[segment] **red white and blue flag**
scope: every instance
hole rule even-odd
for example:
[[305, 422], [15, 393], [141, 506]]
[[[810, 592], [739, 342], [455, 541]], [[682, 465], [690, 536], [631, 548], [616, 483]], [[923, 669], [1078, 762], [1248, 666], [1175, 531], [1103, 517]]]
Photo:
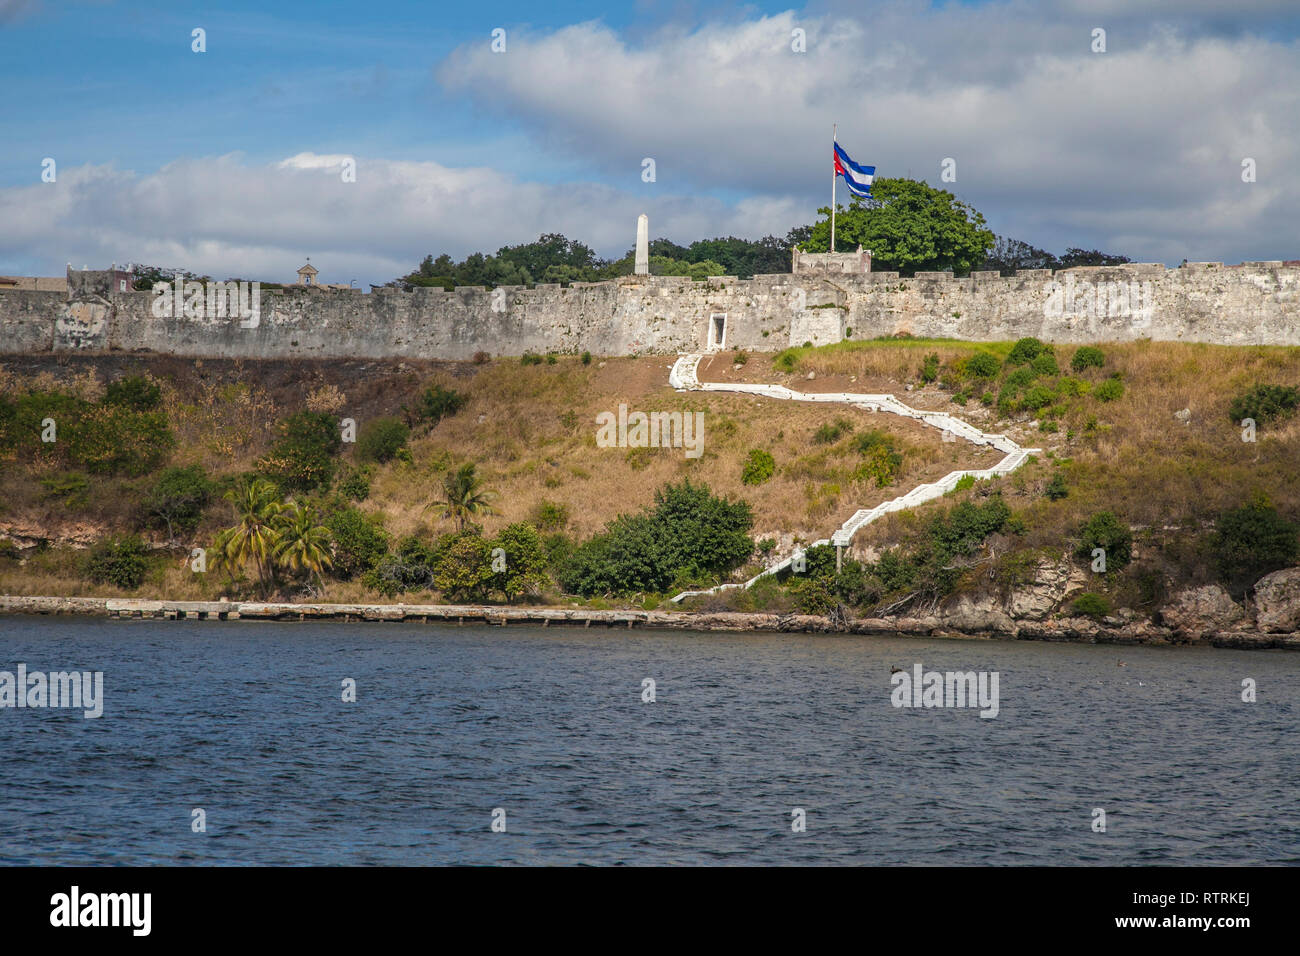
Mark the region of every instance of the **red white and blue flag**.
[[847, 187], [852, 195], [864, 198], [870, 198], [870, 188], [874, 178], [875, 170], [874, 166], [861, 165], [853, 161], [843, 149], [835, 141], [833, 158], [835, 174], [843, 178]]

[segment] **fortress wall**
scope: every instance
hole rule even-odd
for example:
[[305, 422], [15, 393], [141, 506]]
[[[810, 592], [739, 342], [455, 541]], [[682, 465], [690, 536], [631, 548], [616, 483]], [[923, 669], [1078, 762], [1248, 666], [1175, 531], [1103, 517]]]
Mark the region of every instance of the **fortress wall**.
[[494, 356], [551, 351], [605, 355], [703, 350], [708, 342], [710, 315], [727, 314], [725, 347], [771, 352], [791, 344], [816, 343], [899, 334], [993, 341], [1032, 335], [1060, 344], [1145, 338], [1231, 344], [1300, 344], [1300, 261], [1227, 265], [1205, 262], [1167, 270], [1160, 264], [1030, 271], [1006, 278], [986, 272], [959, 279], [937, 272], [904, 279], [893, 273], [769, 275], [744, 281], [725, 276], [698, 283], [682, 277], [629, 276], [610, 282], [521, 288], [394, 291], [322, 290], [263, 291], [258, 324], [234, 318], [154, 317], [152, 292], [117, 292], [93, 273], [69, 273], [69, 293], [0, 290], [0, 351], [10, 353], [53, 351], [147, 351], [198, 357], [327, 358], [436, 357], [467, 360], [480, 350]]

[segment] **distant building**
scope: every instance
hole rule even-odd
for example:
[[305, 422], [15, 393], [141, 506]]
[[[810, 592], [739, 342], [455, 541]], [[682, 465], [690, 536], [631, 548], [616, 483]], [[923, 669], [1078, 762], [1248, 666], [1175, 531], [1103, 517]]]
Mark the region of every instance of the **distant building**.
[[327, 289], [344, 290], [353, 288], [350, 284], [330, 284], [320, 283], [318, 279], [319, 271], [311, 265], [309, 258], [304, 265], [297, 270], [298, 279], [296, 285], [302, 287], [310, 287]]

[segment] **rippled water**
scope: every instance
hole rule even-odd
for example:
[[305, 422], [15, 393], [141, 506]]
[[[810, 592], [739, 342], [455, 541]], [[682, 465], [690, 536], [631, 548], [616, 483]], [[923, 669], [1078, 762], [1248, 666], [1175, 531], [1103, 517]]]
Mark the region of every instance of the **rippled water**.
[[[1297, 654], [854, 637], [689, 634], [643, 631], [316, 623], [292, 624], [25, 619], [0, 617], [0, 670], [103, 670], [106, 702], [102, 719], [53, 710], [0, 710], [0, 861], [8, 863], [359, 863], [1176, 864], [1300, 862]], [[932, 669], [1000, 672], [1000, 714], [983, 720], [975, 710], [893, 708], [889, 666]], [[1258, 703], [1239, 700], [1245, 677], [1258, 680]], [[340, 681], [357, 680], [358, 702], [342, 702]], [[207, 833], [191, 832], [191, 810], [206, 810]], [[790, 830], [794, 807], [806, 809], [807, 832]], [[1092, 832], [1093, 808], [1107, 811], [1107, 833]], [[490, 831], [493, 808], [506, 810], [506, 832]], [[656, 702], [640, 701], [645, 677], [656, 681]]]

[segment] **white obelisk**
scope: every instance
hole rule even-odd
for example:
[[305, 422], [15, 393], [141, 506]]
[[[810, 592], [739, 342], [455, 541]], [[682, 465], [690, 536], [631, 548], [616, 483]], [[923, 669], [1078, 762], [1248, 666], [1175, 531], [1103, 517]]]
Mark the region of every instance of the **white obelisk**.
[[634, 275], [649, 275], [648, 232], [648, 216], [642, 213], [637, 219], [637, 229], [634, 264]]

